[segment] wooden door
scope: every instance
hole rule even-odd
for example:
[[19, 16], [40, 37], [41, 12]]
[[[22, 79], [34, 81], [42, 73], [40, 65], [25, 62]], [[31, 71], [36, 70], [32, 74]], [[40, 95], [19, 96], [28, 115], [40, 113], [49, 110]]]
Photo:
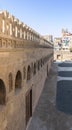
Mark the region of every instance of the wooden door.
[[29, 120], [32, 115], [32, 89], [28, 91], [26, 95], [26, 126]]

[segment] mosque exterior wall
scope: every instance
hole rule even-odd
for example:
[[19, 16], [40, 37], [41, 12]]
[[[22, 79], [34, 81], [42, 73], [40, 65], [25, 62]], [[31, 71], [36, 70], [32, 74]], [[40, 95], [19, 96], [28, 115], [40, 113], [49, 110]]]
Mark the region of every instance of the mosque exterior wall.
[[22, 23], [17, 19], [6, 11], [2, 11], [0, 14], [0, 130], [25, 130], [28, 123], [34, 111], [44, 86], [44, 83], [49, 73], [52, 61], [53, 61], [53, 45], [41, 36], [31, 28], [26, 25]]

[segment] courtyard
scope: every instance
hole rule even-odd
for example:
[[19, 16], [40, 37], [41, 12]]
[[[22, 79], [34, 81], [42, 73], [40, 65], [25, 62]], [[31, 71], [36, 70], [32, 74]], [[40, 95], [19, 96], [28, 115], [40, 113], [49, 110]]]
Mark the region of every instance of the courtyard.
[[36, 107], [35, 112], [34, 112], [32, 117], [28, 124], [27, 129], [28, 130], [72, 130], [72, 76], [71, 70], [72, 72], [72, 63], [66, 63], [62, 62], [64, 63], [54, 63], [52, 64], [50, 72], [45, 82], [44, 88], [39, 100], [39, 101]]

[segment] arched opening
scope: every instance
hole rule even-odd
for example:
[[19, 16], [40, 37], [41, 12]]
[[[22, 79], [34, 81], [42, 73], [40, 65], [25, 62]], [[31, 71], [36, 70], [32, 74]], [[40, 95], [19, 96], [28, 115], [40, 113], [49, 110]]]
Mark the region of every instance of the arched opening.
[[34, 76], [36, 73], [36, 63], [34, 63]]
[[13, 84], [12, 73], [10, 73], [9, 76], [9, 93], [13, 88]]
[[26, 77], [26, 68], [24, 66], [23, 71], [23, 79], [27, 78]]
[[20, 71], [18, 71], [16, 75], [15, 84], [15, 90], [20, 89], [22, 86], [22, 76]]
[[27, 71], [27, 80], [30, 80], [31, 78], [31, 70], [30, 66], [28, 66]]
[[4, 105], [6, 102], [5, 98], [6, 100], [6, 91], [4, 83], [0, 78], [0, 105]]

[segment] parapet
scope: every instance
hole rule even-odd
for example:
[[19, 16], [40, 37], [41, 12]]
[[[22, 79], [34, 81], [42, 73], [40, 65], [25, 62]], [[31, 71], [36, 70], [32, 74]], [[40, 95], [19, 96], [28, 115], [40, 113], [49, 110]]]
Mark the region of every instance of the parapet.
[[49, 44], [49, 45], [51, 44], [38, 33], [33, 29], [29, 27], [29, 26], [22, 22], [18, 19], [13, 16], [14, 15], [9, 14], [9, 12], [5, 11], [0, 11], [0, 35], [6, 36], [11, 38], [24, 40], [33, 41], [34, 41], [41, 45], [41, 44], [44, 45]]

